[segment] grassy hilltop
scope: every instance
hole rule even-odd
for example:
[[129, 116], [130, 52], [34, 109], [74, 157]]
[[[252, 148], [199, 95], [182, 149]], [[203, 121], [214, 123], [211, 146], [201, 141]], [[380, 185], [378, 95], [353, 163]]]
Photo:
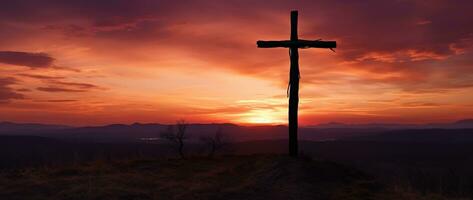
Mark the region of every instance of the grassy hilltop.
[[0, 199], [110, 199], [263, 199], [267, 200], [306, 199], [442, 199], [439, 197], [424, 195], [423, 197], [406, 192], [400, 192], [388, 187], [383, 186], [368, 176], [353, 168], [331, 162], [314, 160], [307, 158], [301, 158], [295, 159], [284, 156], [270, 155], [253, 155], [251, 156], [228, 156], [213, 158], [196, 157], [184, 159], [150, 159], [98, 162], [65, 166], [34, 168], [4, 172], [0, 176]]

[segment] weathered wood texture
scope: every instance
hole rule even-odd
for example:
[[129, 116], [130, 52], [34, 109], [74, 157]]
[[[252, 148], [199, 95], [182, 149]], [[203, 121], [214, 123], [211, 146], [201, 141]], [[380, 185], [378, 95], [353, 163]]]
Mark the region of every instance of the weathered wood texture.
[[[298, 138], [297, 134], [298, 130], [298, 119], [299, 87], [299, 80], [300, 76], [299, 67], [299, 56], [297, 47], [292, 47], [289, 49], [290, 57], [290, 66], [289, 95], [289, 106], [288, 115], [289, 123], [288, 127], [289, 135], [289, 155], [295, 157], [298, 153]], [[291, 11], [291, 35], [290, 37], [292, 43], [298, 41], [297, 28], [297, 23], [298, 15], [297, 11]]]
[[336, 48], [336, 41], [306, 40], [299, 40], [297, 32], [298, 16], [298, 11], [291, 11], [291, 33], [290, 40], [272, 41], [257, 41], [258, 48], [273, 48], [280, 47], [289, 48], [290, 58], [290, 69], [289, 92], [289, 109], [288, 113], [289, 125], [289, 155], [295, 157], [297, 156], [298, 152], [298, 142], [297, 138], [298, 126], [298, 114], [299, 92], [299, 81], [300, 77], [299, 64], [299, 57], [298, 48]]
[[291, 47], [300, 48], [336, 48], [336, 42], [334, 41], [330, 41], [310, 40], [299, 40], [295, 41], [287, 40], [283, 40], [279, 41], [257, 41], [257, 44], [258, 48], [275, 48], [279, 47], [286, 48], [293, 48]]

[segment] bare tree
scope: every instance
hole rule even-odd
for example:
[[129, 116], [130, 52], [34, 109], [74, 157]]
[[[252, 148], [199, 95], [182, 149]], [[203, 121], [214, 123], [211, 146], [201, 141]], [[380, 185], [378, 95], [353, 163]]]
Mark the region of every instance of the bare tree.
[[209, 157], [213, 157], [215, 153], [216, 153], [222, 150], [228, 144], [227, 139], [223, 133], [222, 129], [220, 127], [215, 133], [213, 136], [205, 136], [200, 138], [201, 141], [205, 144], [208, 149], [208, 155]]
[[[169, 125], [167, 130], [161, 133], [160, 137], [163, 139], [170, 141], [174, 146], [176, 149], [178, 153], [181, 158], [184, 158], [184, 151], [183, 153], [184, 147], [184, 142], [187, 138], [186, 134], [186, 130], [188, 125], [185, 121], [186, 120], [181, 120], [177, 121], [176, 125]], [[177, 129], [174, 128], [176, 127]]]

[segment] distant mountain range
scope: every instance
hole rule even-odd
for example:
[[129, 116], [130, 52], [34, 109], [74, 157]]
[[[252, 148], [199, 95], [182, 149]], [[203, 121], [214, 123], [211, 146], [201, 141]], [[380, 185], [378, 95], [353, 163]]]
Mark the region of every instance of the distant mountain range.
[[[80, 141], [84, 140], [98, 142], [142, 142], [149, 138], [159, 138], [160, 133], [166, 130], [169, 125], [154, 123], [136, 123], [128, 125], [124, 124], [114, 124], [102, 126], [73, 127], [69, 126], [31, 123], [22, 123], [0, 122], [0, 135], [20, 135], [39, 136]], [[301, 127], [299, 133], [299, 138], [303, 140], [320, 141], [340, 140], [346, 138], [356, 138], [389, 133], [395, 130], [441, 129], [473, 129], [473, 119], [466, 119], [451, 123], [423, 124], [424, 125], [413, 124], [385, 124], [381, 123], [357, 124], [330, 123]], [[269, 125], [263, 126], [243, 126], [227, 123], [222, 124], [188, 124], [188, 135], [190, 141], [198, 141], [201, 137], [213, 135], [218, 129], [222, 130], [228, 139], [236, 142], [260, 140], [275, 140], [287, 138], [287, 127], [281, 125], [273, 126]]]
[[316, 128], [364, 128], [372, 128], [395, 129], [430, 129], [434, 128], [445, 129], [456, 129], [473, 128], [473, 119], [465, 119], [454, 122], [450, 123], [439, 123], [417, 124], [407, 124], [385, 123], [377, 123], [355, 124], [349, 124], [334, 122], [327, 123], [310, 126], [307, 127]]
[[16, 133], [25, 133], [38, 131], [57, 130], [71, 128], [70, 126], [60, 125], [43, 124], [35, 123], [24, 123], [4, 122], [0, 122], [0, 134], [3, 134], [11, 132]]
[[[301, 127], [299, 131], [300, 149], [305, 153], [313, 154], [320, 158], [334, 160], [360, 162], [358, 161], [378, 162], [382, 159], [397, 162], [402, 159], [406, 162], [412, 162], [436, 160], [445, 161], [454, 158], [462, 162], [473, 155], [473, 120], [462, 120], [454, 123], [415, 125], [377, 124], [361, 124], [356, 125], [336, 123], [322, 124], [317, 126]], [[28, 123], [27, 124], [6, 122], [1, 122], [0, 127], [0, 167], [34, 166], [39, 163], [72, 162], [95, 159], [124, 158], [139, 156], [156, 156], [171, 155], [175, 153], [169, 145], [158, 138], [161, 132], [166, 131], [169, 125], [152, 123], [146, 124], [136, 123], [128, 125], [122, 124], [114, 124], [102, 126], [77, 127]], [[266, 153], [285, 153], [287, 149], [288, 130], [286, 126], [241, 126], [233, 124], [189, 124], [187, 128], [187, 135], [186, 148], [188, 152], [202, 152], [203, 145], [200, 140], [202, 136], [213, 136], [218, 129], [222, 130], [229, 145], [234, 152], [243, 154]]]

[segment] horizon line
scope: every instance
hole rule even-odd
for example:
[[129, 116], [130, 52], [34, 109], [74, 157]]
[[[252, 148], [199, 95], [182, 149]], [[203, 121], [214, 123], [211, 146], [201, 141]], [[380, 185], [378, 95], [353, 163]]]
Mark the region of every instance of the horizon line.
[[[473, 123], [473, 118], [465, 118], [463, 119], [446, 121], [438, 122], [426, 122], [416, 123], [394, 122], [386, 122], [378, 121], [362, 123], [351, 123], [347, 122], [333, 121], [321, 123], [317, 123], [306, 125], [302, 125], [299, 127], [311, 127], [331, 125], [346, 125], [350, 126], [369, 125], [406, 125], [419, 126], [423, 125], [446, 124], [451, 124], [466, 121], [472, 121]], [[52, 123], [33, 122], [11, 121], [3, 120], [5, 121], [0, 121], [0, 124], [6, 123], [19, 124], [29, 124], [44, 125], [57, 126], [80, 127], [96, 127], [116, 125], [125, 125], [130, 126], [139, 124], [140, 125], [148, 125], [152, 124], [157, 125], [175, 125], [176, 123], [147, 122], [114, 123], [79, 125], [60, 124]], [[266, 126], [288, 126], [288, 123], [244, 123], [222, 122], [196, 122], [186, 121], [187, 124], [192, 125], [232, 125], [249, 127]]]

